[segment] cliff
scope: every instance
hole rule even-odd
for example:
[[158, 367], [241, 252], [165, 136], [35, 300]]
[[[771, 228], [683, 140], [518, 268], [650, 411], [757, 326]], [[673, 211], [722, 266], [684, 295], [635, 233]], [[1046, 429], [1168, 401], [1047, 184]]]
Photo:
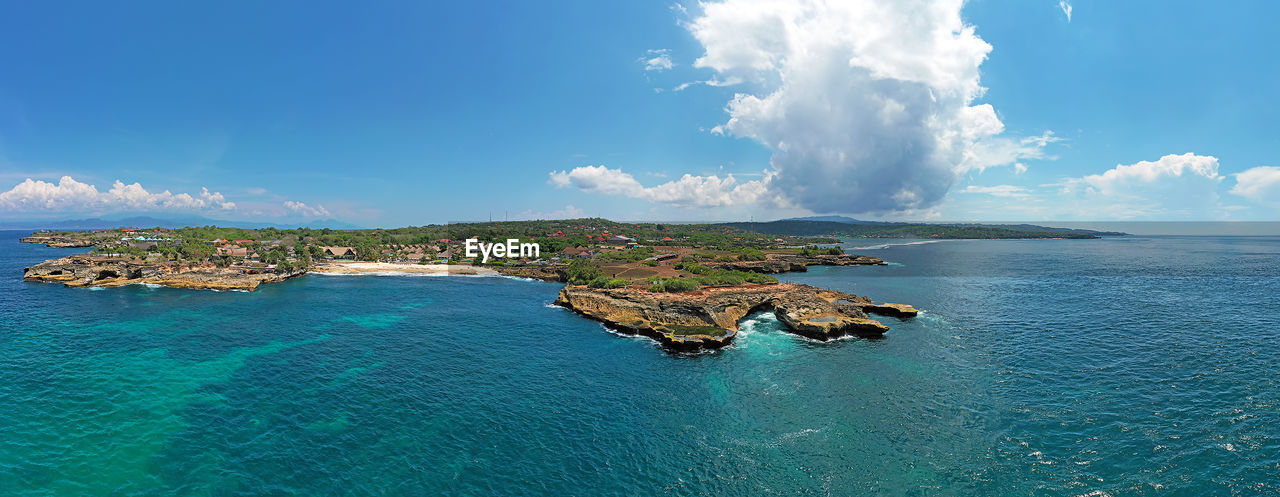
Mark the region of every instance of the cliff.
[[563, 282], [567, 280], [564, 271], [564, 266], [513, 266], [511, 267], [493, 267], [495, 271], [502, 275], [555, 282]]
[[304, 274], [305, 270], [279, 274], [268, 272], [254, 272], [238, 268], [219, 268], [211, 264], [162, 263], [158, 264], [147, 264], [124, 258], [113, 258], [78, 255], [49, 261], [24, 269], [24, 281], [59, 282], [72, 287], [90, 286], [111, 287], [137, 283], [154, 284], [177, 288], [254, 291], [260, 284], [279, 281]]
[[80, 238], [65, 236], [40, 236], [34, 235], [19, 239], [20, 243], [44, 244], [49, 247], [60, 248], [71, 248], [92, 247], [96, 245], [90, 240]]
[[[868, 317], [864, 309], [875, 311], [882, 309], [867, 298], [800, 284], [776, 283], [772, 284], [709, 288], [687, 293], [657, 293], [635, 288], [599, 289], [570, 285], [561, 290], [555, 303], [621, 331], [647, 336], [674, 350], [687, 350], [724, 347], [736, 337], [739, 322], [751, 312], [772, 311], [791, 332], [820, 341], [847, 335], [874, 337], [884, 335], [888, 327]], [[915, 311], [909, 306], [895, 305], [901, 317], [913, 316]]]
[[884, 260], [874, 257], [850, 254], [805, 256], [801, 255], [769, 254], [766, 260], [754, 261], [708, 262], [706, 266], [732, 270], [768, 273], [801, 272], [807, 271], [807, 266], [818, 265], [846, 266], [853, 265], [885, 265]]

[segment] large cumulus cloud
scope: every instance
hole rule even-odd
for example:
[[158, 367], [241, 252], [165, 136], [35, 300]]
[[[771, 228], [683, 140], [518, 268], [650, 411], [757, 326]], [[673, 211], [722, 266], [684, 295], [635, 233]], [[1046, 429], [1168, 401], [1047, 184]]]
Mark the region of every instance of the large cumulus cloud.
[[917, 209], [937, 204], [963, 172], [1037, 157], [1051, 135], [1031, 141], [999, 137], [1005, 128], [990, 105], [972, 105], [982, 93], [979, 68], [992, 48], [961, 20], [962, 0], [933, 0], [824, 2], [820, 1], [729, 0], [702, 4], [702, 14], [691, 21], [688, 28], [706, 51], [693, 65], [748, 82], [753, 91], [738, 93], [726, 106], [730, 118], [713, 131], [753, 139], [773, 150], [771, 164], [776, 173], [769, 186], [801, 207], [818, 212], [867, 212]]

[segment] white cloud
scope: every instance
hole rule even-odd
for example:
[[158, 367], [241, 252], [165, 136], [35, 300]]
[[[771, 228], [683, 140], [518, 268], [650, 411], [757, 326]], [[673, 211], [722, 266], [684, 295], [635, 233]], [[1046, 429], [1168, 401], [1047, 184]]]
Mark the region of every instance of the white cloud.
[[982, 93], [979, 68], [991, 49], [960, 16], [962, 0], [848, 1], [843, 2], [746, 0], [701, 3], [702, 13], [686, 25], [706, 51], [693, 65], [716, 72], [716, 82], [748, 82], [756, 91], [737, 94], [726, 106], [730, 119], [712, 131], [756, 140], [773, 151], [771, 162], [776, 174], [767, 186], [797, 205], [816, 212], [879, 212], [924, 209], [937, 203], [956, 181], [957, 173], [1012, 163], [1021, 158], [1042, 158], [1042, 148], [1054, 140], [1050, 134], [1028, 140], [997, 137], [1005, 128], [990, 104], [972, 105]]
[[1225, 177], [1218, 174], [1219, 162], [1216, 157], [1187, 153], [1180, 155], [1167, 155], [1155, 161], [1142, 161], [1129, 165], [1119, 165], [1100, 174], [1068, 179], [1060, 184], [1062, 194], [1077, 198], [1076, 211], [1080, 217], [1092, 217], [1096, 219], [1121, 219], [1160, 216], [1168, 218], [1205, 219], [1220, 217], [1226, 210], [1219, 202], [1217, 188]]
[[1234, 175], [1237, 183], [1231, 189], [1229, 193], [1243, 197], [1258, 203], [1270, 205], [1280, 205], [1280, 167], [1268, 166], [1262, 166], [1249, 169]]
[[1029, 189], [1022, 187], [1011, 185], [978, 186], [974, 185], [970, 185], [965, 188], [957, 191], [958, 193], [973, 194], [983, 194], [998, 197], [1016, 198], [1021, 199], [1029, 198], [1031, 193]]
[[28, 178], [8, 191], [0, 193], [0, 209], [15, 212], [72, 212], [103, 211], [165, 211], [228, 210], [235, 209], [236, 203], [228, 201], [220, 192], [211, 192], [206, 188], [194, 196], [187, 193], [175, 194], [167, 190], [157, 193], [150, 192], [137, 183], [125, 184], [117, 179], [108, 191], [102, 193], [93, 185], [77, 181], [69, 176], [62, 176], [57, 184]]
[[584, 192], [609, 195], [619, 195], [653, 202], [686, 207], [720, 207], [760, 203], [783, 204], [779, 199], [771, 197], [769, 185], [773, 178], [773, 174], [766, 174], [764, 179], [740, 182], [730, 173], [723, 178], [716, 176], [696, 176], [685, 174], [681, 178], [651, 187], [645, 187], [630, 174], [618, 169], [610, 169], [604, 166], [583, 166], [567, 171], [550, 172], [548, 183], [558, 188], [573, 187]]
[[669, 49], [653, 49], [647, 51], [646, 55], [640, 58], [640, 62], [644, 63], [646, 71], [658, 71], [669, 70], [675, 66], [671, 58]]
[[326, 217], [331, 215], [330, 212], [321, 205], [310, 206], [302, 202], [290, 201], [285, 201], [283, 204], [285, 208], [294, 213], [309, 217]]
[[1044, 149], [1048, 144], [1059, 142], [1061, 138], [1056, 137], [1050, 130], [1039, 136], [1025, 137], [1017, 139], [998, 136], [993, 136], [983, 140], [976, 141], [965, 150], [963, 160], [957, 168], [957, 172], [961, 173], [973, 170], [982, 171], [988, 168], [1012, 164], [1016, 173], [1021, 174], [1027, 170], [1027, 165], [1017, 161], [1031, 159], [1035, 160], [1051, 158], [1045, 154]]
[[743, 81], [736, 77], [731, 77], [721, 80], [713, 77], [707, 80], [694, 81], [690, 82], [685, 82], [671, 89], [677, 92], [682, 91], [692, 86], [699, 85], [704, 85], [712, 87], [724, 87], [738, 85], [743, 83]]
[[1065, 15], [1069, 24], [1071, 21], [1073, 8], [1071, 3], [1066, 0], [1060, 0], [1058, 5], [1059, 7]]
[[1184, 178], [1192, 181], [1209, 180], [1215, 184], [1223, 178], [1218, 173], [1218, 158], [1211, 156], [1202, 156], [1190, 153], [1179, 155], [1166, 155], [1155, 161], [1143, 161], [1130, 165], [1119, 165], [1101, 174], [1089, 175], [1069, 182], [1069, 186], [1082, 186], [1107, 195], [1125, 194], [1147, 185], [1156, 184], [1163, 180]]

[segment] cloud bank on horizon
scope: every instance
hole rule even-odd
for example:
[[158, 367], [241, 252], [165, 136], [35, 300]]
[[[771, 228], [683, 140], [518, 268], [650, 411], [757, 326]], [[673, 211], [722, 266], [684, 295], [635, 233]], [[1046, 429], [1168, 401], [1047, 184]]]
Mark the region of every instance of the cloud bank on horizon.
[[[196, 194], [149, 191], [137, 182], [128, 185], [117, 179], [107, 191], [101, 191], [94, 185], [78, 181], [69, 176], [63, 176], [55, 183], [28, 178], [9, 190], [0, 193], [0, 212], [15, 214], [89, 214], [98, 215], [125, 212], [171, 213], [236, 213], [242, 210], [240, 205], [227, 199], [222, 193], [203, 188]], [[290, 200], [286, 200], [275, 208], [263, 210], [259, 205], [244, 213], [258, 216], [316, 218], [330, 216], [330, 212], [321, 205], [312, 205]], [[258, 195], [266, 193], [266, 189], [256, 189]]]

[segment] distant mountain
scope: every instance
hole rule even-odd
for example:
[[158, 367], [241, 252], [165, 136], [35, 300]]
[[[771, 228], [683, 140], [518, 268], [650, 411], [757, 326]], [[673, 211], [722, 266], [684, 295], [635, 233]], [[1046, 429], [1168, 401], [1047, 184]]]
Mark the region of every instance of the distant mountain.
[[967, 223], [948, 224], [952, 226], [971, 227], [987, 227], [1026, 231], [1034, 231], [1049, 232], [1069, 234], [1085, 234], [1102, 237], [1107, 236], [1129, 236], [1128, 233], [1112, 231], [1101, 231], [1085, 229], [1063, 228], [1051, 227], [1029, 224], [989, 224]]
[[85, 230], [92, 229], [107, 229], [121, 227], [138, 227], [142, 228], [153, 227], [176, 228], [191, 226], [206, 226], [211, 225], [255, 229], [271, 227], [282, 228], [306, 227], [320, 229], [325, 228], [342, 230], [347, 229], [361, 229], [362, 227], [332, 219], [292, 222], [261, 222], [218, 220], [197, 216], [157, 217], [144, 216], [132, 216], [119, 218], [94, 218], [74, 220], [39, 221], [0, 221], [0, 229], [20, 230], [25, 229]]

